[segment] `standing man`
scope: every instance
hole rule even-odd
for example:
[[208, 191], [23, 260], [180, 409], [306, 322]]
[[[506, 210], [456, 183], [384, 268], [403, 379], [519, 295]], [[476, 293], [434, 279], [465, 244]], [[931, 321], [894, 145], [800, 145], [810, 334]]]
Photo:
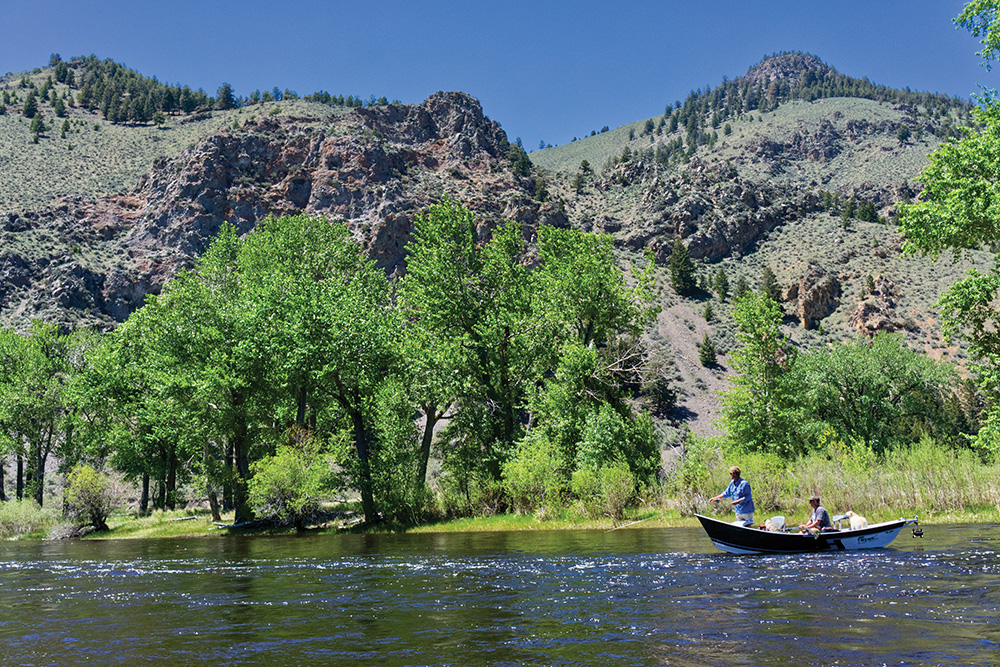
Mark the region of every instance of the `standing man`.
[[709, 499], [712, 502], [717, 502], [724, 498], [731, 498], [737, 521], [741, 522], [746, 526], [753, 525], [754, 506], [750, 484], [746, 480], [741, 478], [741, 469], [737, 466], [733, 466], [730, 470], [731, 481], [722, 494]]

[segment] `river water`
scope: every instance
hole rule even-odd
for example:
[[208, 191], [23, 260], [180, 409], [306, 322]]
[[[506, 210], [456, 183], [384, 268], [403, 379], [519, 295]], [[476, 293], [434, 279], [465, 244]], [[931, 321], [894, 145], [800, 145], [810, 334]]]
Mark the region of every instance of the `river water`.
[[0, 543], [0, 663], [6, 665], [139, 664], [216, 665], [690, 665], [1000, 665], [1000, 525], [962, 526], [924, 526], [925, 537], [915, 539], [906, 528], [889, 549], [793, 556], [735, 556], [716, 551], [700, 528], [393, 535], [324, 535], [271, 538], [192, 538], [177, 540], [23, 542]]

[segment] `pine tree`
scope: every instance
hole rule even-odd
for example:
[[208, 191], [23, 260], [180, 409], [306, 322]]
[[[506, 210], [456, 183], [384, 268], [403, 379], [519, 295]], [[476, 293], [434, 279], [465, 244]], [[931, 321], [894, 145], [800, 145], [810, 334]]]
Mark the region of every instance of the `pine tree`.
[[778, 303], [780, 302], [780, 291], [778, 287], [775, 275], [769, 267], [765, 267], [762, 272], [759, 293]]
[[695, 267], [688, 250], [680, 238], [675, 241], [672, 251], [669, 264], [670, 282], [675, 291], [681, 295], [690, 295], [696, 290], [695, 273]]
[[22, 114], [28, 118], [34, 118], [38, 110], [36, 92], [33, 90], [29, 92], [22, 109]]
[[711, 367], [717, 365], [717, 350], [707, 331], [702, 341], [698, 346], [699, 360], [704, 367]]
[[740, 299], [747, 294], [750, 290], [749, 286], [746, 280], [743, 276], [740, 276], [737, 281], [733, 293], [733, 300], [736, 301]]
[[29, 132], [35, 135], [34, 143], [37, 143], [37, 137], [43, 133], [47, 129], [44, 123], [44, 118], [40, 115], [35, 115], [29, 127]]
[[717, 272], [714, 279], [714, 288], [720, 300], [724, 301], [728, 298], [729, 294], [730, 285], [728, 277], [724, 270], [721, 267]]

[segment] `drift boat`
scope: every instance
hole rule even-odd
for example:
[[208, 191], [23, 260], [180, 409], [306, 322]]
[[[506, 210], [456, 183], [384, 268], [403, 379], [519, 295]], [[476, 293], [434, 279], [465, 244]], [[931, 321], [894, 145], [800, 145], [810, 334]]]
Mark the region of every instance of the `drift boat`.
[[917, 518], [895, 520], [871, 525], [865, 528], [854, 530], [838, 530], [813, 534], [803, 534], [799, 532], [766, 531], [756, 527], [730, 523], [695, 514], [713, 543], [720, 550], [735, 554], [774, 554], [855, 550], [885, 547], [891, 543], [905, 526], [917, 523]]

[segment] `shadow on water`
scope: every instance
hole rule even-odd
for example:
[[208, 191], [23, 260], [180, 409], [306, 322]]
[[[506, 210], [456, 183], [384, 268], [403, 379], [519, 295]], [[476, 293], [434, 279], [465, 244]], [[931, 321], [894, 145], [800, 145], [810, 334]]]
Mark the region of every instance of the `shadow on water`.
[[787, 556], [733, 556], [716, 551], [699, 528], [481, 533], [314, 535], [290, 537], [0, 544], [0, 637], [4, 664], [140, 663], [296, 665], [470, 665], [647, 664], [742, 665], [998, 664], [1000, 603], [1000, 526], [926, 526], [922, 540], [903, 533], [891, 548], [871, 551]]

